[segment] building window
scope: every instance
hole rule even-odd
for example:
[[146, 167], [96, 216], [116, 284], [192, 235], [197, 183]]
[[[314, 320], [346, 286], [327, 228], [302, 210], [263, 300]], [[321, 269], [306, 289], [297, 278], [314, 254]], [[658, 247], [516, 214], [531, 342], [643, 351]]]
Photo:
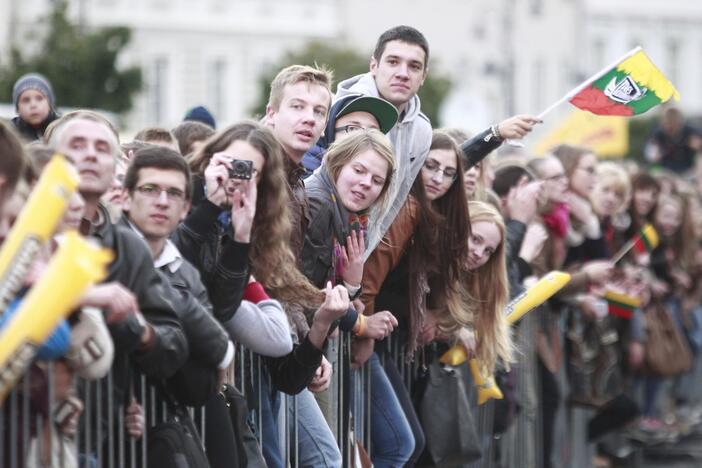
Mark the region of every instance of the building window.
[[149, 96], [148, 113], [150, 124], [158, 125], [163, 121], [166, 111], [165, 107], [167, 100], [167, 82], [168, 60], [164, 57], [159, 57], [154, 60], [151, 66], [149, 82]]
[[220, 119], [225, 117], [224, 109], [227, 101], [226, 91], [227, 75], [227, 65], [224, 59], [217, 59], [210, 63], [208, 69], [208, 105], [214, 114], [216, 118]]

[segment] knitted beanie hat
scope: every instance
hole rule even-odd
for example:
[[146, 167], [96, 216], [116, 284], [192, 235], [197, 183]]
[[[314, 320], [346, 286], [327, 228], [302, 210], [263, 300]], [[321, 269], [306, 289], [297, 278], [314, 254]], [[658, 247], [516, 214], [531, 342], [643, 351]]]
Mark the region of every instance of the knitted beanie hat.
[[23, 92], [29, 89], [34, 89], [39, 91], [46, 97], [49, 102], [51, 109], [55, 109], [55, 96], [51, 84], [44, 76], [37, 73], [30, 73], [24, 75], [17, 80], [14, 85], [12, 95], [13, 102], [16, 109], [18, 108], [19, 98]]

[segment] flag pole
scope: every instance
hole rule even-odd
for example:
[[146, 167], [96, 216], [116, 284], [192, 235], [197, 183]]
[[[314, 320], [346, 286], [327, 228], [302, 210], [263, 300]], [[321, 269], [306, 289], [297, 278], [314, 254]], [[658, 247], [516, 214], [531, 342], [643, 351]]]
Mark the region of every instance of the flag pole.
[[585, 88], [608, 72], [613, 68], [626, 59], [642, 50], [642, 46], [637, 46], [607, 66], [602, 69], [580, 84], [567, 93], [561, 98], [551, 105], [538, 115], [538, 118], [541, 119], [550, 112], [564, 102], [569, 100]]
[[617, 264], [634, 246], [641, 236], [637, 234], [637, 236], [631, 239], [624, 244], [612, 259], [612, 264]]

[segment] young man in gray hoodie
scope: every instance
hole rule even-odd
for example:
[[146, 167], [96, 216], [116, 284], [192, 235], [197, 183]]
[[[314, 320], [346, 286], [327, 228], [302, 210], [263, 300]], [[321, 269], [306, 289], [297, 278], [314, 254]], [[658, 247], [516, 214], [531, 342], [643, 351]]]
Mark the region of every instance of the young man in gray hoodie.
[[[419, 171], [424, 164], [429, 151], [432, 137], [431, 121], [421, 111], [421, 104], [417, 93], [427, 77], [429, 53], [428, 42], [421, 32], [409, 26], [397, 26], [386, 31], [379, 37], [370, 62], [370, 72], [339, 82], [335, 100], [354, 93], [384, 98], [395, 106], [399, 114], [398, 122], [387, 134], [393, 145], [397, 159], [397, 170], [389, 191], [387, 211], [372, 213], [375, 222], [370, 223], [365, 258], [370, 255], [392, 223], [403, 204]], [[507, 119], [477, 134], [461, 144], [461, 149], [473, 166], [507, 139], [521, 139], [539, 122], [538, 118], [527, 115], [518, 115]]]
[[393, 221], [404, 203], [416, 176], [423, 165], [430, 148], [432, 128], [430, 120], [421, 111], [421, 105], [417, 93], [427, 77], [428, 70], [429, 48], [426, 38], [417, 30], [408, 26], [398, 26], [384, 32], [379, 38], [371, 59], [369, 72], [340, 82], [337, 89], [337, 99], [348, 94], [357, 93], [383, 98], [393, 104], [398, 110], [399, 118], [397, 123], [388, 134], [396, 153], [397, 159], [396, 175], [389, 189], [389, 204], [386, 212], [372, 214], [378, 222], [371, 223], [366, 244], [366, 257], [373, 251]]

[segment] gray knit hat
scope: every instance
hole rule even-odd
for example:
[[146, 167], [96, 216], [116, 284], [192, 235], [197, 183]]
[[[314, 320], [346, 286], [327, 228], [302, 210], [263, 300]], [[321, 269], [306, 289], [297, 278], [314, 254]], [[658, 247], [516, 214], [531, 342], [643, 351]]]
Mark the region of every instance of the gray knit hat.
[[55, 96], [50, 82], [43, 75], [36, 73], [30, 73], [22, 76], [16, 81], [13, 88], [12, 97], [15, 108], [17, 109], [20, 96], [25, 91], [29, 89], [34, 89], [44, 94], [49, 102], [51, 109], [55, 109]]

